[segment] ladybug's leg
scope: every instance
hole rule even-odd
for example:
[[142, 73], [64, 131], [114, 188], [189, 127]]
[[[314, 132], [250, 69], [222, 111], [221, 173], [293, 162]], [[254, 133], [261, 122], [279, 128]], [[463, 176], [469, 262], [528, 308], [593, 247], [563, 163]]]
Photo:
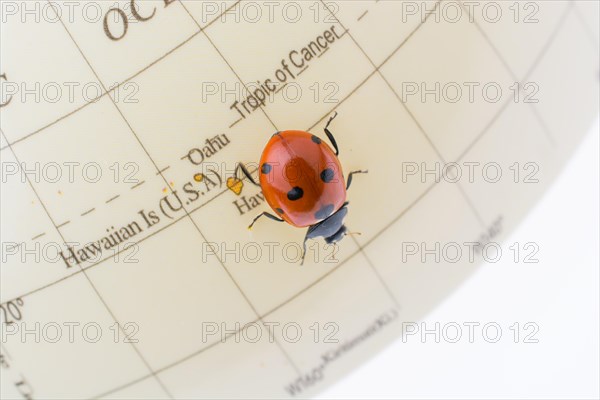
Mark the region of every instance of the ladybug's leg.
[[348, 174], [347, 182], [346, 187], [346, 191], [349, 188], [352, 182], [352, 180], [353, 174], [362, 173], [368, 173], [368, 171], [366, 170], [356, 170], [358, 171], [353, 171]]
[[265, 216], [275, 221], [279, 222], [283, 222], [284, 220], [268, 212], [262, 212], [262, 213], [255, 217], [252, 222], [248, 227], [248, 229], [252, 229], [253, 226], [256, 221], [263, 216]]
[[325, 132], [327, 136], [331, 142], [335, 150], [335, 156], [339, 155], [339, 151], [338, 146], [335, 139], [333, 135], [329, 130], [328, 128], [333, 119], [337, 116], [337, 110], [334, 115], [330, 117], [324, 129]]
[[302, 266], [304, 262], [306, 254], [306, 243], [309, 238], [308, 233], [307, 231], [307, 234], [304, 239], [303, 244], [303, 251], [301, 260], [300, 265]]
[[234, 173], [236, 178], [238, 177], [238, 170], [241, 169], [244, 175], [248, 178], [250, 182], [257, 186], [259, 186], [261, 185], [257, 183], [249, 172], [243, 163], [238, 163], [237, 165]]

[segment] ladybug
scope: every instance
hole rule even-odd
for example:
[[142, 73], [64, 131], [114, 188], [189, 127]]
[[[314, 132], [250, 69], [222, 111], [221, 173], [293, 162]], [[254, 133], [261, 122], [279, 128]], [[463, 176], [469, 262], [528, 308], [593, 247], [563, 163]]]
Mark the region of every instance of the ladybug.
[[327, 122], [324, 131], [333, 146], [334, 150], [317, 136], [305, 131], [295, 130], [288, 130], [274, 133], [264, 149], [259, 164], [259, 184], [253, 178], [244, 164], [238, 163], [235, 172], [237, 177], [239, 169], [255, 186], [260, 186], [267, 202], [276, 215], [264, 211], [254, 219], [247, 229], [251, 229], [256, 221], [264, 216], [278, 222], [286, 222], [295, 227], [309, 227], [303, 243], [302, 263], [306, 252], [306, 243], [308, 239], [323, 237], [328, 244], [340, 241], [348, 232], [343, 222], [348, 212], [346, 197], [354, 174], [369, 172], [363, 170], [351, 171], [345, 181], [341, 165], [338, 157], [339, 151], [335, 138], [328, 128], [333, 119], [337, 116], [337, 111]]

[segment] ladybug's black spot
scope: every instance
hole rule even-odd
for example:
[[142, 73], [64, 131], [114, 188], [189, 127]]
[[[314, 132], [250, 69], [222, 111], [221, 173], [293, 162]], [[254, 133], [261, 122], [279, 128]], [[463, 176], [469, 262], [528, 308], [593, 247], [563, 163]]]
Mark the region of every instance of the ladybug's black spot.
[[266, 163], [264, 163], [261, 168], [261, 172], [264, 174], [267, 174], [271, 172], [272, 166], [270, 164]]
[[323, 206], [315, 213], [315, 217], [320, 220], [324, 219], [330, 216], [332, 213], [334, 209], [334, 205], [332, 204], [328, 204]]
[[311, 138], [314, 143], [319, 144], [321, 143], [321, 139], [318, 137], [314, 135], [313, 134]]
[[291, 201], [295, 201], [301, 198], [302, 198], [304, 193], [302, 188], [295, 186], [297, 187], [293, 187], [287, 194], [287, 198]]
[[276, 208], [275, 211], [279, 214], [284, 214], [284, 211], [280, 208]]
[[323, 182], [328, 183], [334, 178], [334, 171], [330, 168], [326, 168], [321, 172], [320, 177]]

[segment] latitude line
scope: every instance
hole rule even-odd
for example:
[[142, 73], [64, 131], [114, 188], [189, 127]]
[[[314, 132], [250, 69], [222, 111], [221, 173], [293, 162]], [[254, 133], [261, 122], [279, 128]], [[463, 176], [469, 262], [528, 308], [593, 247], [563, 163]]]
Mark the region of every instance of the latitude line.
[[[308, 129], [309, 132], [311, 130], [333, 112], [337, 108], [342, 104], [364, 85], [377, 72], [374, 70], [367, 75], [365, 79], [358, 84], [351, 92], [337, 103], [337, 105], [327, 112], [313, 124]], [[79, 273], [81, 271], [78, 271], [73, 274], [60, 279], [7, 300], [3, 303], [28, 296], [59, 283], [68, 278]], [[158, 233], [170, 227], [185, 217], [181, 216], [160, 228], [156, 231], [141, 239], [135, 243], [137, 245]], [[224, 189], [212, 198], [192, 209], [191, 214], [207, 205], [228, 191], [228, 189]], [[413, 31], [395, 48], [390, 55], [386, 57], [381, 66], [385, 63], [407, 42], [408, 38], [412, 37]], [[108, 257], [82, 268], [86, 270], [93, 268], [112, 257]], [[380, 231], [374, 235], [379, 236], [382, 232]], [[119, 255], [121, 251], [114, 253], [114, 255]], [[390, 226], [387, 226], [382, 230], [386, 230]], [[371, 243], [370, 239], [367, 243]], [[244, 176], [242, 180], [246, 179]]]
[[[82, 271], [79, 270], [72, 274], [64, 277], [45, 285], [7, 300], [1, 304], [31, 295], [55, 284], [57, 284], [66, 279]], [[186, 217], [185, 215], [179, 217], [162, 227], [151, 233], [134, 243], [134, 245], [138, 245], [150, 238], [175, 224]], [[111, 255], [104, 258], [90, 265], [82, 267], [83, 270], [88, 270], [106, 261], [123, 253], [127, 249], [122, 249], [115, 252]], [[210, 199], [191, 210], [191, 214], [195, 212], [212, 202], [225, 193], [230, 189], [225, 189], [220, 192]], [[246, 176], [241, 179], [246, 181]], [[251, 172], [254, 173], [256, 169]], [[56, 228], [60, 228], [60, 225]]]
[[[312, 125], [308, 129], [309, 132], [311, 130], [333, 112], [337, 108], [342, 104], [366, 83], [376, 72], [372, 70], [364, 80], [360, 82], [357, 86], [334, 107], [328, 111]], [[18, 298], [26, 297], [59, 283], [68, 278], [82, 271], [78, 271], [70, 275], [68, 275], [50, 283], [10, 299], [6, 300], [3, 304], [9, 301], [13, 301]], [[147, 239], [162, 231], [180, 221], [184, 217], [180, 217], [145, 237], [137, 242], [136, 245], [141, 243]], [[192, 213], [202, 208], [210, 203], [217, 198], [226, 193], [228, 189], [225, 189], [204, 203], [191, 210]], [[386, 63], [400, 48], [408, 39], [404, 39], [400, 45], [388, 56], [380, 66]], [[82, 268], [85, 270], [90, 269], [102, 263], [111, 257], [108, 257], [93, 264]], [[481, 132], [480, 136], [490, 127], [488, 126]], [[469, 147], [470, 148], [478, 139], [477, 137]], [[459, 162], [464, 156], [464, 154], [458, 157]], [[379, 232], [375, 234], [378, 236], [383, 232]], [[115, 255], [121, 254], [118, 251]], [[242, 180], [246, 180], [245, 176]], [[409, 37], [413, 35], [410, 33]]]
[[[31, 189], [38, 200], [50, 222], [51, 222], [62, 241], [66, 245], [68, 244], [63, 235], [58, 228], [55, 222], [41, 198], [35, 187], [27, 175], [26, 174], [26, 179]], [[121, 325], [116, 318], [113, 312], [108, 306], [96, 287], [89, 277], [80, 266], [79, 272], [81, 272], [96, 294], [108, 313], [116, 324], [117, 323], [122, 334], [125, 334]], [[141, 359], [142, 362], [145, 363], [151, 373], [154, 374], [160, 385], [161, 383], [158, 378], [154, 373], [145, 359], [134, 344], [130, 342], [131, 346]], [[16, 160], [20, 165], [20, 159], [10, 145], [10, 150]], [[7, 139], [4, 133], [0, 128], [0, 133], [5, 139]], [[168, 395], [170, 393], [165, 390]], [[76, 275], [73, 274], [69, 276]]]
[[[201, 33], [201, 31], [196, 31], [180, 43], [147, 65], [119, 83], [111, 87], [92, 100], [86, 102], [75, 109], [50, 122], [19, 138], [9, 144], [14, 145], [26, 140], [31, 137], [71, 116], [86, 107], [95, 103], [107, 95], [109, 95], [125, 84], [131, 81], [147, 70], [152, 67], [189, 42], [195, 37]], [[239, 4], [243, 0], [238, 0], [226, 9], [207, 24], [202, 29], [206, 29]], [[7, 149], [8, 145], [0, 147], [0, 151]], [[99, 82], [104, 87], [103, 82]]]

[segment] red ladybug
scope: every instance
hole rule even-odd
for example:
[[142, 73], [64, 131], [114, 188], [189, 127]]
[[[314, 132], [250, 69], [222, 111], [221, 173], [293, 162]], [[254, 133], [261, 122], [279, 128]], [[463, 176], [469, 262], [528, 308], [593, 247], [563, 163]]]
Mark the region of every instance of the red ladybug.
[[306, 240], [324, 236], [326, 243], [336, 243], [348, 233], [343, 221], [347, 213], [346, 191], [351, 184], [353, 174], [368, 172], [360, 170], [350, 172], [346, 182], [338, 157], [339, 151], [336, 141], [328, 128], [337, 113], [328, 120], [324, 131], [334, 147], [335, 152], [317, 136], [307, 132], [295, 130], [289, 130], [275, 133], [266, 145], [261, 157], [259, 166], [260, 184], [257, 183], [243, 164], [239, 163], [235, 170], [241, 169], [245, 176], [254, 184], [261, 187], [266, 201], [277, 215], [266, 212], [256, 216], [248, 228], [250, 229], [259, 218], [264, 216], [279, 222], [286, 222], [297, 227], [309, 227], [304, 240], [303, 260], [306, 252]]

